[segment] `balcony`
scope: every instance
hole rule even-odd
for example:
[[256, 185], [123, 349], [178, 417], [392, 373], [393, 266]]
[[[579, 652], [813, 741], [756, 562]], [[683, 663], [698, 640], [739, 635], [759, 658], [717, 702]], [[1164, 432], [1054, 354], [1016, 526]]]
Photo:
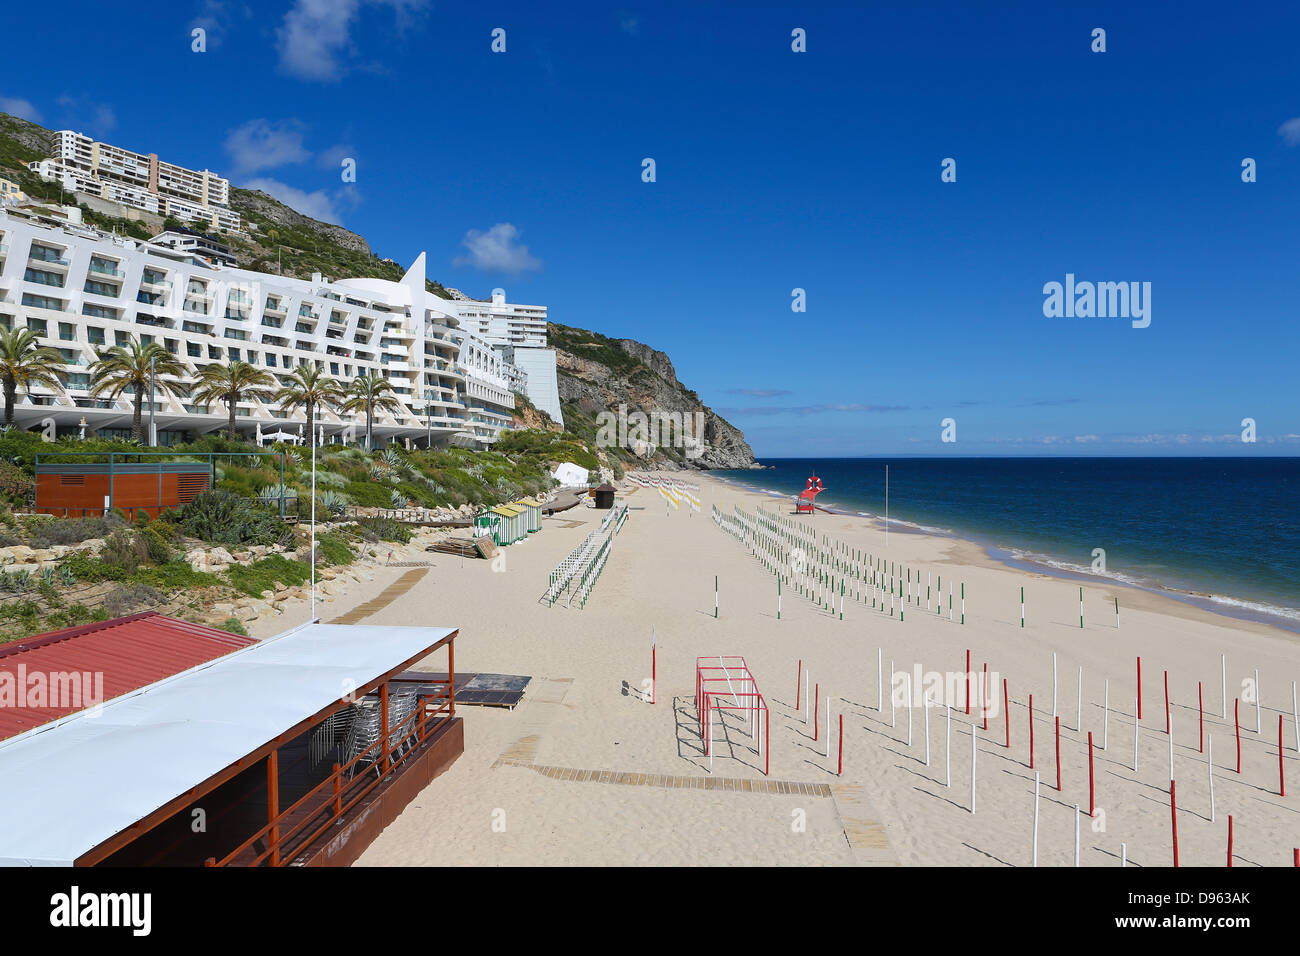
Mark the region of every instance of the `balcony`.
[[36, 261], [55, 266], [66, 268], [70, 265], [70, 260], [60, 254], [55, 250], [37, 246], [33, 246], [29, 253], [29, 261]]
[[101, 261], [92, 260], [88, 270], [97, 274], [120, 279], [125, 277], [126, 271], [116, 268], [113, 264]]

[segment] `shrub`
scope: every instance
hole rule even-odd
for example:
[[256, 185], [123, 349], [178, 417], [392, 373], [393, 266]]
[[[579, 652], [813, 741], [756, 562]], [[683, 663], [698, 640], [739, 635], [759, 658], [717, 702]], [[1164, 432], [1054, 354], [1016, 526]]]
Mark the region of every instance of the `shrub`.
[[173, 556], [172, 559], [153, 568], [141, 570], [138, 575], [141, 579], [153, 586], [167, 590], [190, 589], [216, 586], [222, 583], [215, 575], [205, 572], [195, 571], [188, 562]]
[[106, 540], [100, 555], [100, 561], [109, 567], [119, 569], [126, 576], [133, 574], [142, 562], [147, 561], [149, 557], [148, 545], [142, 540], [142, 536], [123, 530], [113, 531]]
[[143, 541], [149, 561], [157, 565], [167, 564], [173, 557], [171, 549], [166, 540], [152, 525], [137, 533], [138, 537]]
[[187, 534], [208, 542], [226, 545], [292, 545], [292, 532], [276, 514], [251, 501], [225, 491], [217, 490], [202, 493], [180, 510], [177, 523], [179, 528]]
[[309, 580], [311, 572], [308, 564], [276, 554], [248, 565], [234, 565], [227, 569], [226, 574], [232, 585], [237, 589], [252, 596], [260, 596], [262, 592], [275, 589], [277, 584], [285, 586], [299, 585]]
[[381, 485], [368, 482], [350, 481], [346, 487], [346, 494], [355, 504], [365, 507], [377, 507], [382, 508], [391, 507], [391, 499], [390, 492]]
[[412, 534], [411, 529], [399, 522], [388, 518], [378, 517], [366, 517], [358, 520], [357, 525], [360, 530], [362, 537], [369, 541], [386, 541], [404, 544], [410, 541]]
[[148, 585], [136, 583], [129, 583], [116, 588], [106, 596], [103, 602], [104, 609], [113, 617], [121, 616], [140, 606], [156, 605], [162, 602], [164, 596]]
[[43, 517], [31, 520], [28, 524], [29, 541], [33, 548], [49, 548], [56, 545], [66, 545], [77, 544], [89, 539], [106, 537], [112, 530], [121, 526], [121, 522], [113, 518], [94, 517], [64, 518]]
[[218, 629], [228, 632], [240, 635], [247, 636], [248, 632], [242, 622], [238, 619], [234, 617], [229, 617], [223, 623], [218, 626]]
[[347, 565], [353, 562], [355, 555], [350, 545], [343, 535], [336, 532], [325, 532], [317, 535], [316, 541], [317, 549], [317, 563], [323, 565]]

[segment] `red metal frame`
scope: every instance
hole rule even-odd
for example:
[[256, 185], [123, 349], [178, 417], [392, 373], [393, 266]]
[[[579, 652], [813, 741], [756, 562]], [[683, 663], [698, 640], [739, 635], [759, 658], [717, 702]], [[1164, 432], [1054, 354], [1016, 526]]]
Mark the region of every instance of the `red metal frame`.
[[[751, 733], [755, 740], [757, 752], [764, 757], [764, 775], [770, 773], [770, 712], [767, 703], [743, 657], [721, 655], [697, 658], [696, 677], [696, 711], [705, 756], [712, 757], [711, 738], [712, 714], [715, 710], [721, 713], [730, 710], [751, 714], [752, 728]], [[711, 685], [725, 682], [727, 689], [713, 689]], [[720, 671], [722, 676], [709, 676]], [[736, 690], [737, 686], [751, 690]]]

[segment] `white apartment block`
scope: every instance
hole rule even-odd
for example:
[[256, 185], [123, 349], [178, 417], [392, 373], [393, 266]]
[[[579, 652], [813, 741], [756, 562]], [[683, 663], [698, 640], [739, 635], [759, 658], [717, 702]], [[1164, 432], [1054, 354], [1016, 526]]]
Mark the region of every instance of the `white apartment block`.
[[507, 303], [504, 290], [494, 288], [490, 302], [481, 302], [467, 298], [457, 290], [449, 290], [455, 296], [451, 305], [459, 317], [461, 327], [486, 341], [503, 354], [506, 361], [519, 371], [512, 390], [523, 391], [536, 407], [545, 411], [558, 423], [563, 424], [558, 393], [558, 382], [554, 350], [547, 347], [547, 306]]
[[547, 307], [508, 303], [503, 289], [493, 289], [491, 302], [480, 302], [469, 299], [457, 299], [454, 306], [461, 319], [461, 327], [496, 345], [543, 347], [547, 346]]
[[[127, 437], [133, 412], [130, 394], [114, 400], [89, 396], [89, 369], [98, 349], [135, 340], [161, 343], [182, 362], [190, 379], [208, 364], [242, 360], [259, 366], [285, 384], [294, 368], [311, 364], [346, 382], [359, 375], [386, 376], [402, 406], [395, 412], [377, 412], [373, 426], [376, 445], [398, 440], [418, 445], [489, 444], [509, 422], [511, 370], [485, 341], [461, 333], [449, 303], [426, 291], [423, 252], [399, 282], [371, 278], [331, 281], [318, 275], [307, 281], [214, 265], [192, 254], [133, 241], [77, 226], [57, 227], [0, 210], [0, 326], [33, 328], [64, 357], [65, 387], [19, 391], [16, 426], [32, 430], [52, 421], [59, 435], [98, 432], [107, 437]], [[223, 404], [209, 407], [159, 392], [154, 407], [160, 443], [188, 440], [225, 428], [229, 416]], [[305, 418], [301, 407], [289, 413], [271, 403], [252, 400], [237, 405], [237, 430], [250, 440], [259, 431], [301, 434]], [[326, 441], [362, 442], [365, 417], [322, 408], [317, 417]]]
[[241, 217], [229, 209], [229, 181], [208, 170], [197, 171], [160, 161], [156, 154], [141, 154], [96, 141], [70, 130], [55, 132], [54, 156], [29, 164], [29, 168], [44, 180], [60, 182], [65, 190], [86, 193], [113, 202], [212, 229], [241, 231]]

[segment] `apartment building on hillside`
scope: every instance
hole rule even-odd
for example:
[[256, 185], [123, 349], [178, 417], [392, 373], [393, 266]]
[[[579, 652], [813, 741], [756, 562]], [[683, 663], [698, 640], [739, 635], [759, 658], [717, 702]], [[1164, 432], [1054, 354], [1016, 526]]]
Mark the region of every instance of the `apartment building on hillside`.
[[159, 160], [157, 154], [142, 154], [93, 140], [69, 129], [54, 133], [54, 156], [28, 164], [29, 168], [46, 181], [59, 182], [67, 191], [84, 193], [112, 202], [195, 225], [202, 229], [242, 231], [241, 216], [229, 209], [229, 181], [208, 170], [197, 171]]

